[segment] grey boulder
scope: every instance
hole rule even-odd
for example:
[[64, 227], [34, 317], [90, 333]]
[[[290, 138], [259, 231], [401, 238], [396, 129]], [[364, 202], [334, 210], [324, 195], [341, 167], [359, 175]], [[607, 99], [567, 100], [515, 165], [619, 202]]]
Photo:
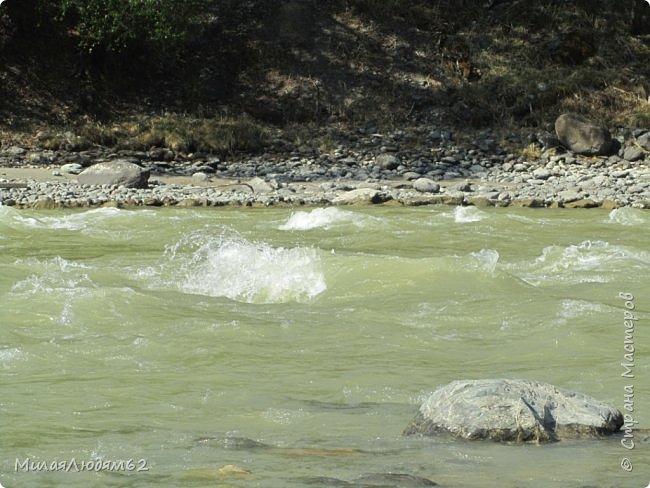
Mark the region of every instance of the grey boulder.
[[607, 129], [599, 126], [581, 116], [574, 114], [562, 114], [555, 120], [555, 130], [559, 139], [566, 148], [575, 153], [587, 155], [605, 155], [610, 153], [614, 146], [611, 135]]
[[247, 185], [256, 193], [268, 193], [273, 191], [274, 189], [270, 183], [259, 177], [255, 177], [247, 181]]
[[440, 189], [440, 185], [430, 179], [426, 178], [417, 178], [413, 183], [413, 187], [416, 191], [423, 192], [437, 193]]
[[388, 170], [392, 170], [396, 169], [399, 165], [400, 161], [394, 154], [383, 153], [378, 155], [375, 159], [375, 163], [382, 169]]
[[149, 170], [132, 163], [125, 160], [115, 160], [98, 163], [86, 169], [78, 175], [78, 183], [88, 185], [111, 185], [124, 186], [130, 188], [146, 188], [150, 174]]
[[209, 180], [209, 176], [205, 172], [199, 171], [192, 173], [192, 181], [195, 183], [201, 183], [206, 182]]
[[544, 442], [585, 437], [594, 437], [619, 431], [624, 422], [620, 411], [604, 404], [589, 396], [537, 381], [502, 379], [457, 380], [439, 388], [422, 404], [414, 419], [403, 433], [407, 435], [416, 434], [433, 435], [440, 432], [446, 432], [460, 438], [476, 440], [480, 439], [509, 442]]
[[332, 201], [333, 204], [338, 205], [361, 204], [366, 204], [370, 203], [375, 204], [382, 203], [388, 199], [383, 193], [378, 190], [369, 188], [358, 188], [358, 189], [347, 191], [335, 197]]
[[647, 151], [650, 151], [650, 132], [646, 132], [637, 138], [637, 144], [641, 147]]
[[80, 174], [83, 170], [83, 168], [81, 164], [75, 163], [68, 163], [70, 164], [65, 164], [61, 166], [60, 170], [62, 173], [73, 174]]
[[644, 152], [641, 148], [634, 146], [629, 146], [624, 149], [623, 159], [632, 162], [638, 161], [644, 157]]

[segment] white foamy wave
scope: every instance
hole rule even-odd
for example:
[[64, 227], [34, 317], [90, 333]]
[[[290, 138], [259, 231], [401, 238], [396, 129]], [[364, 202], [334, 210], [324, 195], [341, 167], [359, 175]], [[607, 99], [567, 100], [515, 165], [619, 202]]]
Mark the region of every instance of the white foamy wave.
[[477, 208], [473, 206], [457, 206], [454, 211], [454, 221], [457, 223], [462, 223], [477, 222], [483, 220], [486, 216], [486, 214]]
[[202, 231], [186, 237], [166, 252], [167, 263], [163, 265], [165, 274], [171, 273], [171, 281], [182, 291], [186, 293], [228, 298], [249, 303], [277, 303], [291, 301], [304, 301], [312, 299], [327, 289], [318, 254], [313, 248], [274, 248], [265, 243], [251, 242], [238, 235], [230, 233], [215, 236], [208, 232]]
[[475, 269], [491, 273], [495, 270], [500, 256], [497, 250], [491, 249], [482, 249], [479, 251], [470, 253], [471, 263], [470, 265]]
[[597, 269], [608, 258], [622, 258], [624, 254], [621, 249], [615, 246], [611, 247], [606, 241], [584, 241], [578, 245], [571, 245], [563, 248], [556, 246], [547, 247], [543, 249], [542, 255], [537, 258], [538, 263], [548, 265], [549, 269], [556, 271], [570, 270], [588, 270]]
[[5, 206], [0, 203], [0, 219], [3, 219], [8, 217], [12, 217], [18, 214], [19, 213], [15, 208], [7, 206]]
[[609, 281], [611, 273], [619, 272], [632, 266], [647, 266], [650, 262], [650, 253], [622, 246], [611, 245], [604, 241], [584, 241], [579, 244], [565, 247], [557, 246], [552, 246], [544, 248], [541, 255], [530, 265], [526, 266], [528, 270], [521, 277], [525, 281], [536, 286], [543, 282], [555, 281], [585, 283], [604, 283]]
[[0, 204], [0, 229], [3, 227], [14, 228], [16, 219], [20, 217], [19, 211], [12, 207], [4, 206]]
[[37, 229], [83, 230], [89, 226], [100, 222], [106, 219], [117, 216], [127, 211], [111, 207], [100, 208], [89, 210], [83, 212], [59, 216], [53, 216], [34, 218], [36, 217], [17, 217], [16, 220], [26, 227]]
[[336, 225], [345, 224], [353, 224], [360, 227], [367, 223], [367, 218], [363, 215], [354, 212], [342, 210], [335, 207], [329, 207], [325, 208], [316, 208], [308, 212], [303, 211], [299, 211], [291, 215], [285, 224], [280, 225], [279, 230], [308, 230], [318, 228], [328, 229]]
[[54, 271], [67, 272], [78, 269], [90, 269], [90, 266], [79, 262], [70, 261], [60, 256], [56, 256], [49, 259], [43, 260], [33, 257], [17, 259], [14, 264], [18, 266], [35, 267], [50, 272]]
[[610, 212], [606, 222], [629, 226], [638, 225], [643, 225], [646, 221], [644, 211], [637, 209], [626, 207], [622, 208], [614, 209]]

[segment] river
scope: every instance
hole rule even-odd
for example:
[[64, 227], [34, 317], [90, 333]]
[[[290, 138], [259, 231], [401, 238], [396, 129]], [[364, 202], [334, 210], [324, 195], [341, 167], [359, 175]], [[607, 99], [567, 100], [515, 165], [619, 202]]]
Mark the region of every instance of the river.
[[[103, 208], [72, 211], [29, 211], [0, 206], [0, 372], [2, 376], [0, 458], [0, 482], [5, 487], [266, 487], [339, 486], [369, 473], [402, 473], [427, 478], [448, 487], [645, 487], [650, 480], [650, 445], [637, 433], [635, 449], [625, 449], [618, 439], [567, 441], [546, 445], [514, 445], [401, 435], [422, 400], [438, 386], [460, 378], [531, 378], [588, 394], [623, 411], [626, 387], [634, 387], [630, 413], [642, 428], [650, 428], [650, 328], [650, 213], [638, 209], [594, 210], [370, 206], [315, 208], [127, 209]], [[633, 378], [624, 377], [625, 302], [618, 293], [631, 293], [635, 315]], [[624, 457], [634, 465], [630, 473], [619, 467]]]

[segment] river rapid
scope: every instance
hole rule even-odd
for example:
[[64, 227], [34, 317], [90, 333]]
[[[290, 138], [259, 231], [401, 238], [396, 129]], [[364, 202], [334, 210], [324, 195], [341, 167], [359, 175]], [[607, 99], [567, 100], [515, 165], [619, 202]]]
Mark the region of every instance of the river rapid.
[[[650, 213], [639, 209], [585, 210], [427, 206], [409, 208], [366, 206], [317, 208], [117, 209], [38, 211], [0, 207], [0, 373], [2, 377], [0, 457], [0, 483], [6, 487], [266, 487], [341, 486], [369, 473], [401, 473], [426, 478], [448, 487], [645, 487], [650, 480], [650, 443], [638, 432], [633, 449], [625, 449], [619, 438], [560, 442], [547, 445], [514, 445], [401, 435], [422, 401], [435, 388], [456, 379], [519, 378], [539, 380], [591, 395], [622, 410], [644, 428], [650, 428], [650, 318]], [[624, 325], [626, 310], [636, 316], [632, 333]], [[620, 468], [623, 458], [633, 464], [631, 472]]]

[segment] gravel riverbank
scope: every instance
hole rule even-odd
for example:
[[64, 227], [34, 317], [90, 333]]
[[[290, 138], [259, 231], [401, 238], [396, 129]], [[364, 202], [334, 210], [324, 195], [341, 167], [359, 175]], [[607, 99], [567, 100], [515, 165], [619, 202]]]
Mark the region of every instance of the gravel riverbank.
[[[197, 154], [177, 154], [165, 149], [112, 151], [101, 149], [80, 151], [31, 149], [13, 146], [0, 150], [0, 201], [3, 205], [24, 208], [46, 208], [115, 205], [119, 206], [330, 205], [365, 203], [388, 203], [408, 205], [440, 204], [488, 206], [569, 207], [577, 208], [630, 206], [650, 209], [650, 158], [646, 149], [636, 142], [648, 137], [643, 130], [623, 130], [614, 135], [621, 147], [611, 156], [582, 156], [562, 151], [548, 143], [549, 135], [522, 140], [512, 136], [512, 144], [537, 153], [531, 156], [505, 149], [491, 132], [481, 133], [470, 142], [455, 142], [451, 131], [414, 129], [416, 137], [404, 131], [381, 134], [369, 129], [337, 134], [329, 149], [293, 144], [278, 138], [273, 140], [265, 154], [229, 161]], [[126, 160], [148, 169], [151, 174], [147, 188], [129, 188], [113, 185], [91, 186], [77, 183], [77, 173], [98, 161]]]

